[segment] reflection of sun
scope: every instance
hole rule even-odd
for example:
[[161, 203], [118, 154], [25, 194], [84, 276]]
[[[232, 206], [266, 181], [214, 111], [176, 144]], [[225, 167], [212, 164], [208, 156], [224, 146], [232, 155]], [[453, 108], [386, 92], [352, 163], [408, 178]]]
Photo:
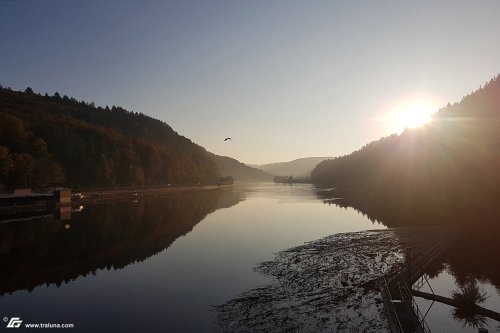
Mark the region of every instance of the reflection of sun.
[[413, 128], [421, 126], [427, 123], [431, 120], [431, 116], [437, 109], [436, 105], [430, 101], [419, 99], [403, 103], [396, 107], [394, 113], [390, 116], [390, 120], [392, 124], [393, 129], [399, 133], [401, 133], [404, 129], [409, 128]]

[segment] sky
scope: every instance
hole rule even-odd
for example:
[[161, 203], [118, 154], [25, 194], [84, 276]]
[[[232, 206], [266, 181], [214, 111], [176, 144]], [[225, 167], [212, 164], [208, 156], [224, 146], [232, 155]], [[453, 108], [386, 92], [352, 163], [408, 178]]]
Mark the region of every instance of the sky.
[[262, 164], [310, 156], [337, 156], [347, 154], [369, 142], [399, 131], [392, 115], [399, 110], [422, 104], [435, 111], [449, 102], [456, 102], [500, 73], [500, 1], [336, 1], [252, 0], [211, 1], [45, 0], [0, 0], [0, 84], [18, 91], [30, 86], [35, 92], [52, 94], [56, 92], [100, 105], [115, 105], [146, 114], [166, 122], [176, 131], [217, 154], [233, 157], [245, 163]]

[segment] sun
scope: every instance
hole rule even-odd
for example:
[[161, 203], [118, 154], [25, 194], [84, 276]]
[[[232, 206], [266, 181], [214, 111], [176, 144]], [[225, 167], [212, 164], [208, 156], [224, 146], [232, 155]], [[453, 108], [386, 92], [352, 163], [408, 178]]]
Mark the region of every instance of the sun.
[[390, 117], [393, 129], [398, 133], [402, 132], [406, 129], [419, 127], [431, 121], [432, 114], [438, 110], [436, 104], [429, 100], [416, 99], [410, 101], [404, 102], [398, 105]]

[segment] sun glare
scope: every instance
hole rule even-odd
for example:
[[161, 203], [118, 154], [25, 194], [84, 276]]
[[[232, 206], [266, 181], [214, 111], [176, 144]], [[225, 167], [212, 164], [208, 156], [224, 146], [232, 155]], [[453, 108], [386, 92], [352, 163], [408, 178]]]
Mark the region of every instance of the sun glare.
[[414, 101], [403, 103], [396, 107], [395, 111], [391, 117], [391, 121], [393, 125], [394, 130], [400, 133], [407, 128], [415, 128], [423, 125], [429, 122], [433, 113], [437, 111], [437, 106], [433, 103], [429, 101], [419, 100], [414, 100]]

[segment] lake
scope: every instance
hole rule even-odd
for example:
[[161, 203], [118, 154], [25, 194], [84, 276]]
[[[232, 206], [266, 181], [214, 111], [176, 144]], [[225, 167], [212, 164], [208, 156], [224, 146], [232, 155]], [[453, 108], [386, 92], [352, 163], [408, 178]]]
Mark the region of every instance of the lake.
[[208, 330], [213, 315], [212, 306], [220, 304], [244, 291], [268, 282], [264, 276], [253, 272], [253, 267], [261, 261], [271, 259], [275, 252], [335, 233], [384, 227], [380, 224], [374, 224], [353, 209], [343, 209], [326, 205], [316, 198], [315, 193], [310, 185], [279, 185], [265, 183], [252, 186], [236, 187], [232, 190], [199, 192], [140, 202], [123, 202], [85, 206], [80, 212], [73, 213], [70, 221], [50, 219], [19, 222], [3, 225], [2, 267], [9, 267], [1, 288], [0, 315], [10, 317], [16, 316], [28, 322], [75, 323], [77, 328], [84, 330], [158, 331], [195, 332]]
[[[234, 186], [230, 189], [181, 194], [165, 198], [90, 204], [74, 208], [70, 219], [48, 217], [0, 224], [0, 265], [2, 269], [0, 280], [0, 317], [18, 317], [26, 323], [73, 323], [76, 327], [70, 331], [181, 332], [205, 332], [210, 330], [214, 315], [213, 307], [222, 304], [244, 292], [269, 282], [266, 277], [252, 270], [259, 262], [272, 259], [276, 252], [336, 233], [386, 228], [352, 208], [343, 208], [333, 204], [325, 204], [313, 186], [305, 184], [293, 185], [263, 183]], [[487, 287], [497, 293], [490, 299], [498, 299], [498, 289]], [[451, 278], [448, 288], [453, 289]]]

